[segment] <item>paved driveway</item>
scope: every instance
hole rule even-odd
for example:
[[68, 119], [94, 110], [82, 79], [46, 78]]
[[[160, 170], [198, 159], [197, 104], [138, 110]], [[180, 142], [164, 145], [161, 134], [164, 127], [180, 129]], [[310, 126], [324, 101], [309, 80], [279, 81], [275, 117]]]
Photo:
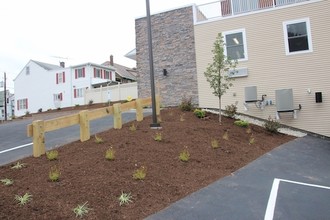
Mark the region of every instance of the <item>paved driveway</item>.
[[229, 176], [221, 179], [173, 204], [167, 208], [147, 218], [147, 220], [169, 219], [192, 220], [207, 220], [214, 219], [229, 220], [286, 219], [294, 220], [313, 219], [317, 220], [330, 219], [330, 141], [312, 136], [305, 136], [280, 146]]

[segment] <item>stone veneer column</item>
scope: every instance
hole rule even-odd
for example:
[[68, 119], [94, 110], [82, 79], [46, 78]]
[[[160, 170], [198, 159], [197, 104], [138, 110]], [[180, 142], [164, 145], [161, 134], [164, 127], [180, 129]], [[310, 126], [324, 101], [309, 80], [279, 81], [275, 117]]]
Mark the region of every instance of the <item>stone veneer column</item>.
[[[193, 12], [192, 6], [176, 9], [151, 16], [152, 30], [153, 52], [156, 93], [159, 91], [162, 98], [162, 106], [176, 106], [180, 104], [183, 97], [192, 98], [193, 103], [198, 104], [197, 76], [196, 67], [195, 44], [194, 35]], [[138, 88], [138, 94], [140, 98], [151, 97], [149, 60], [148, 47], [147, 24], [146, 17], [135, 20], [136, 32], [136, 50], [137, 68], [138, 74], [137, 78]], [[164, 76], [163, 69], [167, 69], [167, 76]]]

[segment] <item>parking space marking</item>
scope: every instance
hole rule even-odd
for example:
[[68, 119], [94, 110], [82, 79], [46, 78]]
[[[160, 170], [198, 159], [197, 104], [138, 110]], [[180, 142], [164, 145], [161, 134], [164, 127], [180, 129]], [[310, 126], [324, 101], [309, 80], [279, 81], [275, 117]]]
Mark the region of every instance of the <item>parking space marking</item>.
[[31, 145], [34, 143], [30, 143], [26, 144], [15, 147], [1, 151], [0, 150], [0, 154], [1, 154], [12, 151], [18, 149], [26, 147]]

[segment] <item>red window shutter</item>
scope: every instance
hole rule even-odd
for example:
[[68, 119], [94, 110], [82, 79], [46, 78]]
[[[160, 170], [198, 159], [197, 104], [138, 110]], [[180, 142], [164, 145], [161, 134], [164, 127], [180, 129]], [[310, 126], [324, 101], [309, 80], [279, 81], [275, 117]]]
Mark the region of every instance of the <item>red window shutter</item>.
[[85, 76], [85, 68], [82, 69], [83, 77], [84, 79]]
[[26, 105], [26, 109], [28, 109], [28, 99], [25, 99]]
[[77, 96], [77, 92], [75, 88], [74, 90], [74, 98], [78, 97]]
[[101, 78], [105, 78], [103, 76], [103, 70], [101, 68], [100, 72], [101, 70]]
[[58, 84], [58, 73], [56, 73], [56, 84]]
[[63, 72], [63, 83], [65, 83], [65, 72]]
[[21, 110], [19, 108], [19, 100], [17, 100], [17, 110]]
[[96, 76], [96, 68], [94, 68], [94, 79]]
[[79, 78], [78, 77], [78, 71], [79, 70], [75, 69], [75, 79]]
[[64, 100], [63, 99], [63, 96], [61, 92], [60, 94], [60, 101]]

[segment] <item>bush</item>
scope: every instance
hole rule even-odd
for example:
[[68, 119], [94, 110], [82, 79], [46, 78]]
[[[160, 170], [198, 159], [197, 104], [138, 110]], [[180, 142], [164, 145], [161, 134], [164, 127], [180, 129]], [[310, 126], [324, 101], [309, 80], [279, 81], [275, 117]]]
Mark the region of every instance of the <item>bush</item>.
[[233, 104], [225, 106], [225, 110], [224, 112], [228, 117], [233, 118], [234, 118], [234, 117], [237, 113], [237, 106], [236, 104]]
[[41, 113], [42, 112], [42, 108], [39, 108], [38, 111], [38, 113]]
[[93, 103], [93, 100], [89, 100], [88, 106], [89, 105], [90, 107]]
[[183, 111], [192, 111], [194, 107], [192, 103], [192, 99], [190, 96], [190, 98], [186, 98], [185, 95], [182, 99], [181, 104], [180, 103], [179, 108]]
[[205, 116], [205, 111], [200, 109], [196, 109], [195, 108], [194, 113], [198, 118], [204, 118]]
[[264, 124], [265, 129], [270, 132], [273, 133], [277, 133], [279, 128], [280, 128], [280, 123], [270, 117], [269, 117], [267, 121]]
[[241, 120], [237, 120], [239, 121], [235, 121], [234, 124], [241, 127], [248, 127], [249, 123], [247, 121]]

